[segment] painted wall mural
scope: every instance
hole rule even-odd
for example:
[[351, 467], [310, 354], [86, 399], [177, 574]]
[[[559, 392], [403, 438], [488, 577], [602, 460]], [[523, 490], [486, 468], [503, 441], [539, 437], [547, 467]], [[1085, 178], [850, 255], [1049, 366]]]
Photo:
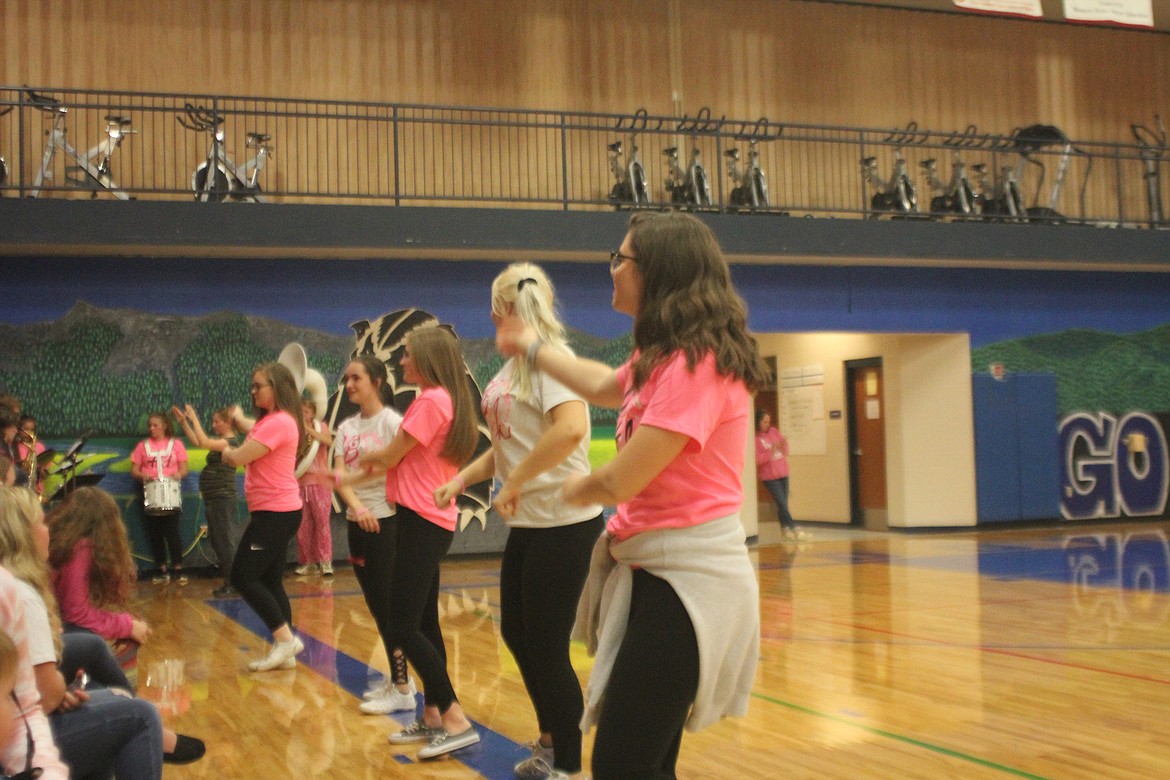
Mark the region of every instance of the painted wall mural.
[[[227, 402], [247, 400], [250, 368], [275, 357], [289, 341], [304, 344], [312, 365], [330, 380], [338, 376], [361, 334], [386, 313], [417, 306], [458, 332], [469, 369], [482, 387], [499, 366], [490, 319], [489, 284], [506, 262], [269, 259], [243, 260], [30, 259], [7, 262], [7, 279], [13, 291], [0, 313], [0, 390], [16, 393], [39, 421], [42, 437], [61, 451], [92, 430], [83, 452], [85, 468], [104, 474], [102, 486], [129, 502], [132, 491], [124, 461], [133, 443], [143, 436], [148, 412], [190, 402], [205, 414]], [[1050, 430], [1066, 456], [1059, 512], [1069, 519], [1134, 512], [1165, 511], [1167, 453], [1164, 416], [1170, 407], [1170, 274], [750, 265], [733, 267], [733, 276], [749, 306], [751, 327], [760, 332], [844, 331], [971, 334], [973, 373], [999, 362], [1008, 372], [1037, 371], [1056, 374], [1058, 416]], [[612, 364], [628, 355], [630, 321], [611, 310], [612, 286], [606, 263], [546, 263], [577, 351]], [[490, 522], [466, 528], [482, 549], [501, 546], [504, 533]], [[188, 538], [196, 537], [199, 506], [187, 506]], [[197, 458], [183, 491], [197, 498]], [[605, 411], [594, 417], [600, 440], [609, 436]]]

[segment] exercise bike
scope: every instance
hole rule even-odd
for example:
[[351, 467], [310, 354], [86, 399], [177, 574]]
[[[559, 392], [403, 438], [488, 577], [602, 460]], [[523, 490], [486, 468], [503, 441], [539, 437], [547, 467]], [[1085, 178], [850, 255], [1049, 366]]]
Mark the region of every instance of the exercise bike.
[[668, 147], [662, 151], [667, 158], [669, 173], [664, 185], [672, 203], [692, 207], [708, 207], [712, 205], [711, 193], [705, 169], [701, 164], [699, 147], [695, 146], [692, 152], [690, 164], [685, 171], [680, 167], [678, 147]]
[[226, 149], [223, 117], [216, 111], [185, 103], [185, 116], [178, 116], [177, 120], [183, 127], [198, 132], [208, 132], [213, 137], [205, 161], [199, 164], [192, 174], [191, 185], [197, 202], [221, 202], [227, 200], [258, 203], [267, 202], [267, 198], [262, 194], [259, 177], [273, 151], [268, 134], [253, 132], [246, 133], [246, 147], [255, 151], [250, 159], [238, 165]]
[[[969, 147], [975, 143], [975, 126], [971, 125], [962, 133], [956, 133], [944, 141], [944, 145], [951, 147], [952, 168], [950, 180], [944, 184], [938, 176], [937, 162], [933, 157], [918, 163], [924, 172], [928, 184], [935, 193], [930, 202], [930, 211], [932, 215], [953, 214], [960, 218], [977, 216], [981, 210], [980, 196], [967, 174], [967, 167], [961, 156], [960, 147]], [[985, 168], [979, 168], [976, 172], [978, 176], [985, 172]]]
[[918, 215], [917, 191], [910, 177], [907, 164], [902, 150], [905, 145], [924, 143], [928, 135], [920, 133], [916, 122], [910, 121], [905, 129], [893, 131], [882, 140], [882, 144], [892, 145], [894, 150], [894, 167], [888, 180], [881, 177], [878, 171], [877, 156], [862, 157], [861, 164], [863, 181], [873, 189], [874, 193], [870, 198], [870, 212], [866, 218], [877, 219], [885, 213], [891, 213], [896, 218], [906, 218]]
[[982, 214], [986, 220], [996, 222], [1027, 222], [1028, 218], [1015, 166], [1011, 164], [1003, 164], [989, 185], [986, 180], [985, 167], [980, 165], [977, 172], [980, 176], [981, 184]]
[[1140, 148], [1140, 156], [1144, 167], [1143, 178], [1145, 182], [1149, 219], [1148, 224], [1150, 228], [1162, 228], [1165, 224], [1160, 185], [1160, 169], [1161, 161], [1167, 150], [1167, 131], [1158, 114], [1154, 116], [1157, 132], [1141, 124], [1130, 124], [1131, 131]]
[[712, 120], [710, 107], [702, 107], [694, 119], [684, 116], [678, 123], [676, 129], [678, 133], [687, 133], [691, 136], [693, 147], [690, 164], [684, 172], [679, 160], [679, 148], [675, 146], [664, 149], [663, 154], [667, 157], [668, 175], [664, 185], [672, 203], [683, 206], [697, 208], [711, 207], [712, 199], [708, 175], [701, 161], [701, 154], [698, 143], [698, 136], [705, 133], [710, 134], [717, 133], [725, 119]]
[[906, 161], [901, 148], [895, 147], [894, 152], [894, 167], [889, 180], [884, 179], [879, 175], [876, 156], [868, 156], [862, 159], [862, 174], [865, 181], [873, 188], [874, 192], [870, 200], [871, 212], [868, 218], [877, 219], [884, 213], [907, 215], [918, 214], [917, 193], [909, 175]]
[[[7, 184], [8, 178], [8, 169], [6, 161], [3, 156], [0, 156], [0, 197], [4, 197], [4, 190]], [[12, 111], [14, 107], [10, 106], [0, 111], [0, 117], [4, 116]]]
[[66, 166], [65, 175], [67, 184], [91, 190], [91, 196], [96, 198], [100, 189], [109, 190], [117, 199], [130, 200], [131, 196], [122, 190], [111, 175], [111, 160], [126, 136], [138, 133], [131, 129], [132, 119], [119, 115], [107, 115], [104, 136], [97, 144], [84, 153], [78, 152], [67, 140], [66, 116], [69, 110], [55, 98], [26, 90], [28, 103], [52, 118], [40, 167], [28, 196], [34, 198], [39, 197], [45, 183], [54, 177], [53, 164], [57, 153], [62, 152], [76, 164]]
[[[641, 161], [636, 140], [637, 133], [646, 129], [648, 111], [643, 108], [637, 110], [630, 121], [629, 134], [630, 148], [628, 161], [623, 159], [623, 144], [620, 139], [607, 146], [611, 171], [615, 178], [615, 182], [609, 194], [609, 199], [618, 209], [628, 205], [645, 206], [650, 205], [649, 188], [644, 167]], [[619, 131], [623, 129], [623, 119], [618, 119], [615, 129]]]

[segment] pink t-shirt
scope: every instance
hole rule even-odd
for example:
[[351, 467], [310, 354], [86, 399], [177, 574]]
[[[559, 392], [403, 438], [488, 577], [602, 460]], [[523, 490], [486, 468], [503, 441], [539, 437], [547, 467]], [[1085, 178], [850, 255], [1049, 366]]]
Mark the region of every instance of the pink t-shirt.
[[299, 428], [295, 419], [285, 411], [278, 410], [269, 413], [257, 420], [247, 437], [267, 447], [270, 452], [246, 465], [244, 484], [246, 500], [249, 510], [283, 512], [302, 509], [299, 486], [294, 475], [296, 465]]
[[763, 433], [757, 432], [755, 436], [755, 450], [757, 465], [757, 472], [759, 479], [766, 481], [778, 479], [789, 476], [789, 469], [787, 456], [789, 448], [787, 440], [776, 427], [773, 426]]
[[[172, 477], [179, 474], [181, 464], [186, 463], [189, 457], [182, 442], [177, 439], [173, 438], [169, 440], [157, 441], [150, 439], [140, 441], [132, 452], [130, 459], [139, 469], [146, 479], [158, 479], [162, 477]], [[160, 475], [158, 466], [161, 460], [162, 470]], [[168, 443], [173, 441], [173, 446]]]
[[433, 492], [438, 486], [454, 478], [460, 465], [451, 463], [438, 454], [443, 450], [453, 419], [453, 404], [447, 391], [441, 387], [431, 387], [420, 392], [406, 411], [401, 428], [418, 441], [397, 466], [387, 473], [387, 501], [409, 508], [424, 518], [449, 531], [454, 531], [457, 525], [458, 511], [454, 501], [444, 509], [435, 508]]
[[93, 558], [93, 542], [86, 538], [78, 541], [69, 560], [60, 567], [52, 571], [52, 583], [62, 620], [89, 630], [108, 640], [112, 640], [131, 637], [133, 617], [129, 612], [108, 610], [94, 606], [90, 599], [90, 581]]
[[749, 431], [750, 394], [739, 379], [718, 375], [713, 354], [705, 355], [692, 372], [687, 368], [685, 355], [680, 350], [658, 366], [639, 390], [632, 390], [634, 356], [617, 370], [618, 381], [626, 393], [617, 422], [617, 446], [620, 451], [642, 424], [689, 436], [690, 440], [679, 455], [638, 494], [618, 507], [608, 526], [609, 532], [621, 540], [649, 530], [690, 527], [739, 512], [743, 499], [741, 480]]

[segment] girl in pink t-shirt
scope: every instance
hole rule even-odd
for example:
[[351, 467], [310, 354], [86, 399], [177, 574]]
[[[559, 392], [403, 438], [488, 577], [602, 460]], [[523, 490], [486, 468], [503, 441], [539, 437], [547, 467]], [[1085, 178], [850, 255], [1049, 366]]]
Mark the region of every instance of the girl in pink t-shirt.
[[[602, 620], [598, 646], [616, 646], [616, 656], [598, 655], [592, 678], [606, 680], [601, 691], [590, 689], [584, 723], [598, 723], [591, 765], [595, 777], [672, 776], [685, 723], [696, 728], [745, 709], [758, 651], [758, 587], [737, 518], [742, 499], [741, 477], [750, 427], [751, 395], [768, 377], [746, 323], [746, 307], [731, 283], [729, 270], [710, 228], [690, 214], [645, 212], [634, 215], [620, 249], [610, 254], [614, 309], [634, 318], [633, 354], [619, 369], [546, 347], [533, 329], [515, 317], [497, 329], [497, 346], [503, 354], [524, 358], [593, 404], [619, 408], [616, 458], [587, 475], [570, 476], [564, 483], [564, 499], [571, 504], [603, 503], [617, 506], [593, 562], [618, 561], [617, 569], [593, 572], [585, 593], [601, 592], [601, 581], [630, 591], [627, 603], [615, 596], [609, 605], [628, 603], [628, 616]], [[610, 640], [603, 629], [612, 624], [626, 627], [623, 637]]]
[[182, 585], [189, 581], [183, 572], [180, 524], [182, 516], [181, 481], [188, 473], [188, 457], [183, 443], [175, 437], [172, 422], [164, 412], [153, 412], [148, 419], [149, 438], [139, 442], [131, 454], [131, 477], [142, 483], [144, 492], [143, 521], [157, 569], [153, 582], [166, 584], [171, 578], [167, 562], [168, 552], [177, 582]]
[[287, 548], [302, 521], [300, 489], [295, 474], [296, 464], [309, 448], [302, 421], [300, 394], [290, 370], [279, 363], [268, 363], [254, 370], [250, 392], [258, 415], [254, 421], [244, 416], [237, 406], [233, 411], [233, 421], [238, 429], [249, 431], [245, 440], [239, 447], [231, 447], [226, 439], [208, 437], [203, 429], [196, 410], [188, 408], [187, 417], [201, 447], [222, 452], [223, 462], [229, 466], [245, 468], [244, 488], [250, 519], [241, 539], [232, 566], [231, 583], [260, 617], [273, 635], [274, 643], [266, 657], [248, 663], [252, 672], [294, 668], [296, 656], [305, 646], [292, 630], [291, 606], [282, 582]]
[[[429, 742], [418, 754], [425, 760], [477, 743], [480, 737], [462, 711], [449, 678], [438, 617], [439, 565], [453, 540], [458, 514], [455, 505], [436, 507], [434, 490], [455, 477], [461, 466], [472, 458], [478, 441], [475, 407], [457, 340], [451, 330], [429, 325], [408, 334], [401, 362], [401, 381], [418, 386], [419, 392], [407, 410], [395, 436], [385, 448], [361, 455], [359, 462], [369, 474], [386, 471], [387, 501], [398, 506], [393, 524], [396, 537], [390, 589], [391, 603], [385, 646], [400, 648], [425, 684], [424, 715], [412, 725], [388, 738], [392, 744]], [[339, 484], [352, 484], [362, 477], [337, 474]]]

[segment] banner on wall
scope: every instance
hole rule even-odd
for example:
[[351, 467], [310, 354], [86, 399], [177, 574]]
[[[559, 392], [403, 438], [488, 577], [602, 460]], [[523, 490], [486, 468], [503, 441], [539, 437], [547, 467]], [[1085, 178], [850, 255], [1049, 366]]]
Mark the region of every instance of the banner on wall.
[[1071, 21], [1113, 23], [1130, 26], [1153, 27], [1152, 0], [1063, 0], [1065, 18]]
[[1039, 18], [1043, 16], [1040, 0], [954, 0], [954, 5], [960, 9], [989, 13], [1001, 14]]

